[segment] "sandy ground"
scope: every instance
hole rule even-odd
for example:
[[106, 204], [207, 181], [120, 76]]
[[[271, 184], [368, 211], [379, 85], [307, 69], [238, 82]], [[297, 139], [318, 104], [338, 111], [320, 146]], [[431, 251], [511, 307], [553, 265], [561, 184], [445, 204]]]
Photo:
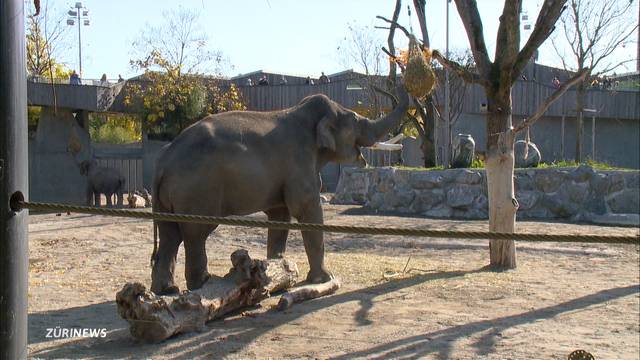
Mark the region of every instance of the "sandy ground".
[[[353, 358], [518, 359], [564, 359], [575, 349], [585, 349], [599, 359], [638, 359], [640, 355], [640, 277], [638, 245], [518, 243], [518, 269], [498, 273], [483, 269], [488, 262], [488, 242], [385, 236], [326, 234], [328, 267], [343, 281], [343, 287], [334, 295], [299, 304], [282, 313], [267, 310], [277, 299], [268, 299], [248, 317], [238, 314], [208, 324], [206, 331], [178, 336], [158, 344], [139, 344], [129, 336], [127, 323], [118, 317], [114, 300], [116, 292], [128, 281], [150, 282], [149, 258], [152, 250], [152, 227], [149, 221], [86, 215], [42, 214], [30, 218], [29, 352], [32, 358], [186, 358], [316, 358], [349, 359]], [[486, 221], [448, 221], [367, 213], [357, 207], [325, 205], [325, 221], [332, 224], [413, 227], [460, 230], [487, 230]], [[247, 248], [253, 257], [265, 257], [266, 229], [221, 227], [208, 239], [209, 271], [222, 276], [230, 267], [229, 256], [234, 249]], [[638, 228], [606, 227], [562, 223], [518, 222], [518, 230], [528, 232], [586, 234], [638, 234]], [[105, 329], [106, 337], [50, 338], [47, 333], [58, 326], [62, 329]], [[288, 253], [306, 276], [307, 264], [299, 232], [291, 232]], [[184, 288], [184, 254], [181, 248], [178, 261], [178, 284]], [[393, 278], [382, 276], [397, 273]]]

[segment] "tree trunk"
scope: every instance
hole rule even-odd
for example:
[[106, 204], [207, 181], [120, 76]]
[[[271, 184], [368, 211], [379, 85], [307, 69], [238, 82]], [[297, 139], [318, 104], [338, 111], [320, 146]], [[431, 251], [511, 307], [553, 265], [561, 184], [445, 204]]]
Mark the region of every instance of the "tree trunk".
[[[489, 228], [490, 232], [509, 233], [515, 232], [515, 223], [518, 204], [515, 197], [513, 177], [514, 173], [514, 139], [515, 135], [511, 130], [511, 105], [510, 92], [506, 92], [507, 95], [502, 94], [502, 99], [493, 99], [488, 93], [487, 144], [488, 148], [485, 163], [487, 179], [489, 210]], [[514, 240], [490, 240], [490, 267], [511, 269], [516, 267], [516, 249]]]
[[577, 87], [576, 96], [576, 146], [575, 163], [581, 163], [583, 159], [583, 135], [584, 131], [583, 118], [584, 101], [585, 93], [585, 82], [580, 82]]
[[423, 119], [424, 125], [425, 134], [422, 140], [421, 148], [423, 152], [424, 162], [424, 166], [428, 168], [436, 166], [436, 152], [434, 139], [435, 129], [435, 116], [433, 108], [432, 96], [428, 96], [426, 103], [426, 119]]
[[230, 312], [249, 306], [253, 306], [274, 292], [292, 287], [297, 282], [298, 272], [296, 264], [283, 259], [257, 260], [250, 259], [246, 250], [237, 250], [231, 256], [233, 267], [224, 278], [212, 278], [200, 289], [193, 291], [187, 291], [175, 296], [159, 296], [149, 291], [141, 283], [128, 283], [116, 294], [117, 310], [121, 317], [129, 322], [131, 336], [147, 342], [159, 342], [176, 334], [197, 331], [205, 327], [205, 322], [222, 317]]

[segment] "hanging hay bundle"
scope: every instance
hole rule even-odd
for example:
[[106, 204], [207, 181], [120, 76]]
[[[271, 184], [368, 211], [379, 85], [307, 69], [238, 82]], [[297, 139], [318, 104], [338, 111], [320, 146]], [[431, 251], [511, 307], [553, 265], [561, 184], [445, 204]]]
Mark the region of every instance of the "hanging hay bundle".
[[408, 92], [415, 97], [420, 98], [430, 94], [434, 89], [436, 82], [436, 75], [430, 64], [431, 55], [431, 51], [422, 51], [413, 37], [410, 41], [407, 61], [404, 73], [404, 82]]

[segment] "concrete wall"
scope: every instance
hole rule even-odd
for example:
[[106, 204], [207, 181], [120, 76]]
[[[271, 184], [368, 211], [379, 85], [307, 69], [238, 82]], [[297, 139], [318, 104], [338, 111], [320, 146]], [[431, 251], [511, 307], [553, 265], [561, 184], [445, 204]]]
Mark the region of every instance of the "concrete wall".
[[[640, 169], [640, 152], [632, 149], [640, 149], [640, 120], [620, 120], [596, 117], [596, 150], [595, 157], [592, 153], [592, 117], [584, 117], [583, 158], [604, 162], [614, 166], [636, 169]], [[537, 145], [542, 155], [542, 161], [548, 163], [564, 160], [574, 160], [576, 151], [576, 119], [572, 117], [565, 117], [564, 144], [564, 155], [561, 151], [562, 145], [562, 117], [543, 117], [532, 126], [530, 130], [531, 141]], [[484, 151], [486, 143], [486, 128], [484, 115], [478, 114], [463, 114], [453, 128], [452, 134], [462, 133], [471, 134], [476, 142], [476, 151]], [[525, 133], [519, 134], [518, 139], [524, 139]], [[514, 123], [520, 122], [522, 118], [514, 118]]]
[[78, 163], [91, 157], [92, 153], [89, 135], [86, 129], [86, 117], [79, 115], [77, 119], [70, 110], [59, 108], [54, 115], [53, 108], [43, 108], [35, 138], [30, 143], [30, 199], [34, 201], [85, 204], [86, 177], [80, 175]]
[[[368, 168], [364, 169], [344, 169], [333, 202], [339, 204], [359, 204], [374, 210], [418, 214], [430, 217], [443, 218], [488, 219], [488, 209], [486, 177], [484, 170], [457, 169], [426, 171], [403, 170], [392, 168]], [[517, 215], [519, 219], [565, 220], [601, 223], [623, 223], [627, 221], [637, 225], [640, 212], [640, 170], [616, 171], [594, 171], [589, 165], [575, 168], [522, 169], [515, 171], [516, 196], [520, 205]]]

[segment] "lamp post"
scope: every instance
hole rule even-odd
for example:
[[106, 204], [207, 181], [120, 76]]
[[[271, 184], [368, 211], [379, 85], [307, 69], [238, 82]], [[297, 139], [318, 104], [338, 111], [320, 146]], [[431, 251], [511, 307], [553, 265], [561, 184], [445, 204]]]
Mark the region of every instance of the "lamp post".
[[[445, 94], [443, 114], [444, 120], [443, 138], [444, 142], [442, 164], [445, 169], [449, 167], [451, 158], [450, 149], [451, 151], [450, 116], [450, 93], [449, 70], [445, 66]], [[450, 0], [446, 0], [446, 27], [445, 35], [446, 33], [445, 46], [445, 57], [449, 59], [449, 6]]]
[[73, 7], [68, 11], [68, 15], [70, 16], [67, 20], [67, 25], [74, 26], [77, 22], [78, 30], [78, 42], [79, 64], [79, 74], [82, 78], [82, 52], [81, 33], [81, 29], [82, 25], [86, 26], [90, 26], [89, 13], [87, 8], [83, 6], [81, 2], [76, 2], [74, 7]]

